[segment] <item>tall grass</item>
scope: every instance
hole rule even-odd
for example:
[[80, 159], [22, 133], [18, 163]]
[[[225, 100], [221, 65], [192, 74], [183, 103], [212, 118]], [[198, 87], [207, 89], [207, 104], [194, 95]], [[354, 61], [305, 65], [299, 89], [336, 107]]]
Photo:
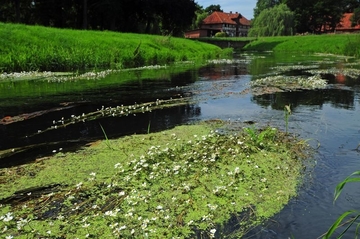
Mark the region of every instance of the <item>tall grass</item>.
[[16, 24], [10, 24], [0, 23], [0, 72], [23, 71], [39, 70], [42, 71], [68, 71], [91, 68], [107, 68], [118, 69], [148, 65], [161, 64], [168, 64], [176, 61], [193, 60], [201, 60], [211, 58], [216, 58], [223, 51], [218, 47], [213, 45], [185, 39], [163, 36], [111, 32], [89, 31], [50, 28], [39, 26], [31, 26]]
[[325, 53], [343, 55], [360, 57], [360, 34], [339, 34], [335, 35], [325, 34], [323, 35], [314, 35], [298, 36], [276, 37], [260, 37], [245, 46], [243, 50], [254, 51], [264, 51], [287, 52], [318, 53]]

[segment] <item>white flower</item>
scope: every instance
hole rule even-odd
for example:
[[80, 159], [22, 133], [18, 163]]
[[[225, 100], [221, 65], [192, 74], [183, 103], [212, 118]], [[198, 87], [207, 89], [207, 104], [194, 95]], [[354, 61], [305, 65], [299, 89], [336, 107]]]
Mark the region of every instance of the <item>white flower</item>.
[[239, 166], [238, 168], [237, 166], [234, 170], [234, 173], [237, 174], [240, 172]]
[[76, 187], [78, 189], [80, 189], [83, 183], [81, 182], [77, 184]]
[[106, 211], [105, 214], [106, 216], [110, 216], [115, 217], [117, 213], [112, 211]]
[[156, 209], [161, 210], [164, 208], [160, 205], [159, 204], [156, 208]]
[[82, 227], [85, 228], [89, 227], [91, 225], [89, 223], [85, 223]]
[[216, 229], [211, 229], [210, 232], [210, 238], [214, 238], [215, 237]]
[[13, 213], [9, 212], [4, 216], [6, 217], [0, 217], [4, 219], [3, 220], [4, 222], [8, 222], [12, 220], [13, 218], [12, 214]]
[[4, 238], [6, 239], [12, 239], [14, 237], [11, 235], [9, 235]]

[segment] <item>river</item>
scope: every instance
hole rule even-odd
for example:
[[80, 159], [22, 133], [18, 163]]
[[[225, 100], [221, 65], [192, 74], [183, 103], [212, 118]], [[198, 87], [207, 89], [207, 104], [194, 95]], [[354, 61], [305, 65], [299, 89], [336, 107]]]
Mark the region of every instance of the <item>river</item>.
[[[100, 126], [104, 127], [107, 137], [111, 138], [129, 134], [153, 132], [196, 121], [212, 119], [221, 119], [235, 125], [239, 122], [250, 122], [257, 126], [269, 125], [286, 130], [286, 121], [284, 117], [284, 105], [290, 105], [292, 112], [288, 120], [288, 132], [300, 138], [307, 139], [316, 152], [307, 173], [304, 185], [300, 188], [299, 195], [295, 198], [280, 212], [263, 225], [256, 228], [248, 234], [246, 238], [272, 238], [276, 239], [301, 238], [318, 238], [325, 232], [341, 213], [351, 209], [360, 210], [358, 199], [360, 195], [359, 184], [348, 184], [337, 202], [333, 203], [334, 190], [337, 184], [360, 167], [358, 146], [360, 142], [360, 64], [355, 59], [325, 55], [279, 54], [265, 53], [262, 54], [237, 54], [234, 60], [214, 62], [204, 67], [186, 66], [186, 70], [176, 71], [165, 68], [159, 68], [155, 77], [146, 70], [113, 74], [101, 79], [73, 80], [51, 80], [47, 78], [35, 77], [29, 80], [1, 80], [0, 85], [0, 135], [1, 167], [8, 167], [25, 163], [62, 151], [74, 150], [92, 141], [105, 138]], [[54, 129], [58, 122], [104, 108], [125, 105], [133, 105], [161, 100], [182, 98], [189, 100], [188, 104], [150, 111], [143, 113], [130, 113], [125, 116], [100, 116], [93, 120], [85, 120], [72, 124]], [[279, 75], [308, 77], [317, 73], [327, 81], [327, 86], [321, 89], [282, 89], [278, 91], [251, 93], [250, 84], [253, 80], [281, 74]], [[355, 238], [353, 228], [343, 238]], [[124, 84], [117, 79], [130, 78]]]

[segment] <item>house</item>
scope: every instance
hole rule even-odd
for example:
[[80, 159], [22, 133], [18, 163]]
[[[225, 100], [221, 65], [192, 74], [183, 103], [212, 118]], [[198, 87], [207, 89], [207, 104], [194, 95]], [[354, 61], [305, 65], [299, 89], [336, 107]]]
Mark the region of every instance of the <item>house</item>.
[[250, 27], [251, 22], [247, 19], [237, 12], [232, 14], [232, 12], [228, 13], [216, 11], [204, 19], [199, 29], [188, 31], [185, 33], [185, 37], [188, 38], [210, 37], [214, 36], [218, 32], [225, 32], [230, 37], [247, 36], [248, 31]]
[[335, 30], [331, 28], [328, 24], [324, 24], [319, 31], [319, 32], [324, 33], [343, 33], [360, 32], [360, 22], [358, 22], [358, 24], [354, 26], [350, 26], [352, 25], [351, 20], [353, 13], [344, 13], [340, 22], [336, 25]]
[[354, 13], [345, 13], [342, 18], [339, 24], [335, 27], [336, 32], [360, 32], [360, 22], [358, 22], [358, 24], [353, 27], [351, 25], [351, 18], [353, 14]]

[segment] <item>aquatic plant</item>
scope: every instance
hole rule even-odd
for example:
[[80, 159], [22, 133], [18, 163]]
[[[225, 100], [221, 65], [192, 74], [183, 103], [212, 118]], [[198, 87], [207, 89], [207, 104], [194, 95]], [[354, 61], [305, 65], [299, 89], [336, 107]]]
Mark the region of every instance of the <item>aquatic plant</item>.
[[322, 79], [320, 75], [316, 75], [307, 77], [291, 76], [287, 76], [279, 75], [277, 76], [270, 76], [263, 78], [257, 79], [250, 82], [250, 86], [252, 87], [253, 94], [257, 95], [262, 94], [278, 92], [289, 91], [309, 89], [319, 89], [327, 87], [327, 80]]
[[288, 129], [289, 117], [291, 114], [291, 110], [290, 105], [285, 105], [284, 108], [285, 117], [284, 115], [285, 119], [285, 125], [286, 133], [288, 133]]
[[[355, 238], [359, 237], [360, 222], [357, 222], [360, 217], [360, 212], [356, 210], [348, 210], [338, 217], [337, 219], [331, 226], [323, 238], [325, 239], [329, 239], [335, 232], [335, 231], [341, 227], [345, 227], [337, 237], [338, 238], [342, 238], [354, 224], [356, 225]], [[346, 184], [347, 184], [351, 182], [360, 182], [360, 171], [356, 171], [350, 175], [337, 185], [335, 189], [334, 198], [334, 204], [342, 192]]]
[[[152, 112], [153, 110], [157, 110], [171, 107], [189, 104], [190, 102], [189, 98], [183, 97], [178, 98], [171, 98], [166, 100], [162, 100], [158, 99], [156, 101], [143, 103], [139, 104], [136, 103], [132, 105], [123, 105], [111, 107], [111, 106], [107, 107], [103, 106], [99, 109], [93, 112], [85, 113], [80, 114], [82, 115], [72, 115], [68, 118], [61, 117], [63, 118], [57, 120], [53, 120], [53, 125], [45, 129], [38, 130], [37, 132], [27, 137], [31, 137], [35, 135], [42, 134], [49, 131], [59, 129], [65, 127], [69, 125], [74, 124], [81, 122], [96, 120], [96, 119], [108, 117], [123, 117], [131, 115], [136, 116], [136, 114], [141, 113]], [[150, 121], [148, 127], [148, 133], [150, 130]], [[104, 130], [103, 132], [106, 136]]]
[[[97, 238], [101, 237], [112, 238], [124, 237], [129, 238], [151, 238], [224, 237], [228, 236], [223, 230], [225, 223], [234, 215], [240, 227], [238, 236], [280, 210], [296, 192], [303, 166], [301, 159], [304, 145], [274, 128], [257, 129], [219, 134], [212, 129], [206, 134], [195, 134], [201, 125], [179, 127], [173, 130], [151, 134], [139, 135], [111, 141], [111, 146], [122, 150], [110, 150], [104, 141], [102, 148], [101, 143], [77, 153], [59, 154], [52, 160], [42, 162], [38, 165], [28, 166], [24, 175], [25, 184], [28, 189], [24, 188], [15, 174], [22, 171], [5, 170], [7, 183], [0, 185], [0, 191], [7, 192], [15, 187], [23, 189], [6, 198], [2, 198], [0, 210], [0, 228], [5, 236], [18, 238], [37, 237], [60, 237], [65, 236]], [[35, 185], [48, 184], [47, 191], [37, 191]], [[67, 177], [63, 178], [48, 170], [55, 170], [57, 174], [66, 173]], [[222, 125], [218, 122], [211, 127], [217, 128]], [[35, 178], [27, 177], [33, 170]], [[64, 170], [56, 170], [60, 166]], [[286, 180], [287, 186], [282, 185]], [[73, 164], [71, 169], [68, 164]]]
[[[341, 68], [343, 69], [336, 68], [332, 67], [334, 68], [326, 69], [319, 69], [307, 70], [306, 72], [313, 74], [331, 74], [336, 75], [341, 74], [352, 78], [355, 79], [359, 78], [360, 74], [360, 69], [352, 68]], [[359, 65], [357, 62], [356, 65]]]
[[104, 129], [102, 125], [100, 124], [99, 124], [103, 133], [105, 138], [105, 142], [107, 146], [109, 149], [113, 149], [111, 146], [110, 142]]

